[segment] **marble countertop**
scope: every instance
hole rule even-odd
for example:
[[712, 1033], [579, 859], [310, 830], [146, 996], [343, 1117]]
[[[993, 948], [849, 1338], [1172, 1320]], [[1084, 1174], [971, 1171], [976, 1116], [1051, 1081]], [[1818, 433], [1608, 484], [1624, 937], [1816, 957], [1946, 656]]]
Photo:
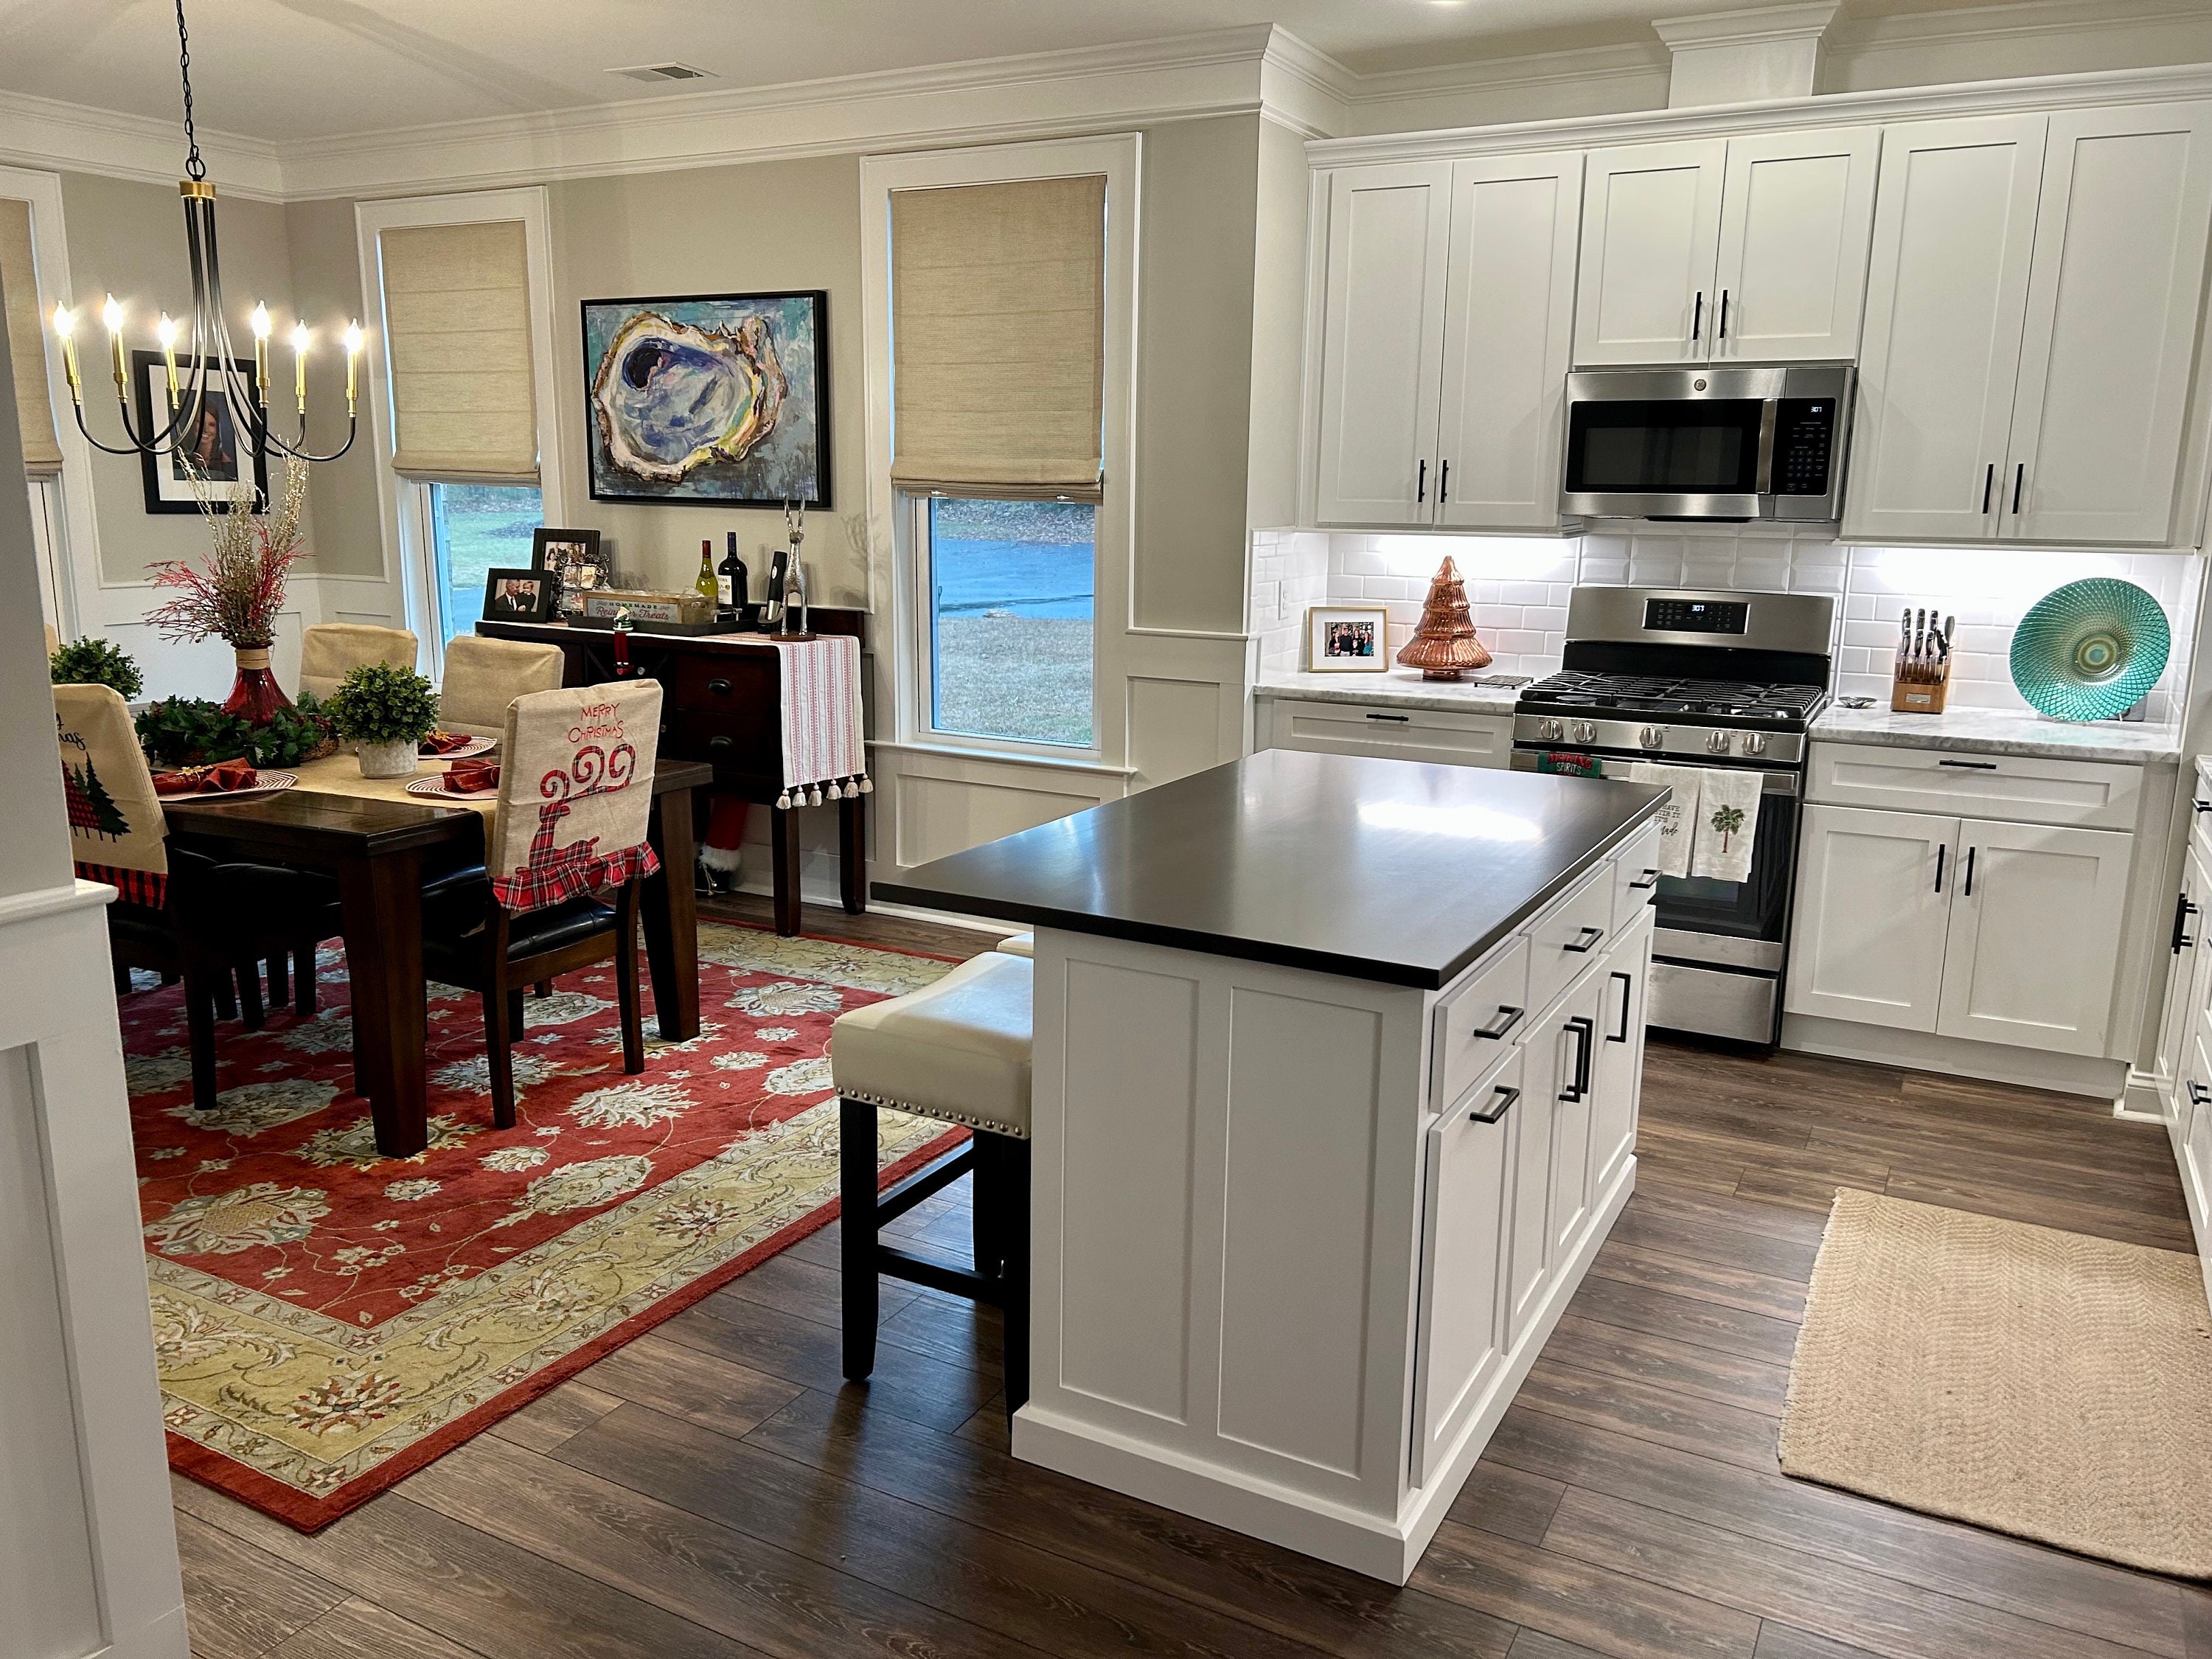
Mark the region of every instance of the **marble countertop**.
[[1810, 728], [1814, 740], [1935, 750], [2147, 764], [2176, 762], [2179, 757], [2179, 733], [2177, 726], [2115, 721], [2064, 723], [2027, 711], [1956, 708], [1939, 715], [1899, 714], [1880, 702], [1867, 709], [1851, 709], [1832, 702]]
[[1454, 682], [1425, 681], [1418, 670], [1393, 668], [1384, 672], [1262, 672], [1254, 689], [1256, 696], [1293, 696], [1316, 701], [1358, 703], [1388, 703], [1395, 707], [1473, 714], [1510, 715], [1514, 712], [1518, 689], [1477, 685], [1472, 678]]

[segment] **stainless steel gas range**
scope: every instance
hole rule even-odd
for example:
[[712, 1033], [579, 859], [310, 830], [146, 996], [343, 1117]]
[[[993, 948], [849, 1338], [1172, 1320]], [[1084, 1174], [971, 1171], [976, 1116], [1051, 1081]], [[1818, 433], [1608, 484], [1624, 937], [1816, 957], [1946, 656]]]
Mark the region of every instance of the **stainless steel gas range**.
[[1659, 875], [1649, 1018], [1650, 1025], [1771, 1047], [1778, 1039], [1809, 726], [1827, 703], [1835, 601], [1828, 596], [1582, 586], [1571, 597], [1562, 671], [1523, 690], [1516, 701], [1513, 768], [1628, 776], [1630, 768], [1651, 763], [1688, 769], [1667, 781], [1692, 793], [1704, 769], [1760, 774], [1755, 837], [1747, 877], [1729, 881], [1690, 873]]

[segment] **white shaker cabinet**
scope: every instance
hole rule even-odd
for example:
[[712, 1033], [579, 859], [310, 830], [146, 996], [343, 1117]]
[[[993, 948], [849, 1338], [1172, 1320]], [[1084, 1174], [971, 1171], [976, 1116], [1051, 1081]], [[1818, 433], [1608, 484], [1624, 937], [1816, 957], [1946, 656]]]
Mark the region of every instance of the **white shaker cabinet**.
[[1959, 820], [1954, 817], [1814, 805], [1804, 808], [1787, 1006], [1790, 1012], [1923, 1032], [1936, 1030]]
[[2026, 314], [2047, 117], [2027, 115], [1909, 125], [1887, 131], [1882, 158], [1861, 364], [1859, 400], [1843, 527], [1847, 538], [1985, 538], [1994, 529]]
[[2106, 1046], [2133, 837], [2116, 831], [1966, 820], [1959, 825], [1957, 879], [1950, 906], [1937, 1031], [1942, 1035], [2077, 1054], [2101, 1055]]
[[1318, 520], [1322, 523], [1407, 525], [1429, 523], [1433, 516], [1439, 388], [1443, 363], [1452, 163], [1376, 164], [1337, 170], [1327, 179], [1327, 256], [1319, 389]]
[[1591, 151], [1588, 161], [1574, 356], [1579, 365], [1850, 359], [1857, 353], [1881, 134], [1871, 127], [1766, 134]]
[[1590, 152], [1586, 165], [1574, 356], [1578, 365], [1675, 363], [1704, 360], [1709, 354], [1718, 302], [1716, 268], [1729, 141], [1713, 139], [1622, 147]]
[[1601, 995], [1601, 1015], [1592, 1104], [1590, 1169], [1592, 1199], [1607, 1190], [1634, 1147], [1639, 1113], [1650, 950], [1655, 926], [1648, 902], [1637, 922], [1620, 936], [1607, 969]]
[[2180, 887], [2166, 921], [2167, 962], [2159, 1042], [2154, 1072], [2157, 1089], [2178, 1125], [2178, 1141], [2186, 1141], [2188, 1104], [2176, 1084], [2196, 1007], [2196, 986], [2201, 962], [2212, 958], [2212, 952], [2200, 949], [2208, 886], [2197, 852], [2192, 848], [2184, 858]]
[[1454, 165], [1435, 523], [1455, 527], [1542, 529], [1559, 524], [1565, 387], [1570, 362], [1583, 157], [1572, 153], [1464, 160]]
[[2212, 207], [2212, 106], [2199, 103], [2063, 112], [2051, 117], [2021, 357], [2001, 487], [2000, 535], [2027, 542], [2169, 543], [2172, 536], [2176, 490]]

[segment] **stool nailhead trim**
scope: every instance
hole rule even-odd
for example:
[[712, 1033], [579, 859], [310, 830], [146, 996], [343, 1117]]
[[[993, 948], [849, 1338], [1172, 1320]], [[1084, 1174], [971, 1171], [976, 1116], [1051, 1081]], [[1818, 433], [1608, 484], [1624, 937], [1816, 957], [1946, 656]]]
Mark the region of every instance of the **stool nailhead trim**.
[[842, 1097], [879, 1108], [897, 1110], [914, 1115], [921, 1115], [988, 1130], [1012, 1139], [1029, 1139], [1028, 1131], [1013, 1128], [1000, 1121], [936, 1108], [919, 1106], [910, 1103], [848, 1089], [840, 1089], [837, 1092]]

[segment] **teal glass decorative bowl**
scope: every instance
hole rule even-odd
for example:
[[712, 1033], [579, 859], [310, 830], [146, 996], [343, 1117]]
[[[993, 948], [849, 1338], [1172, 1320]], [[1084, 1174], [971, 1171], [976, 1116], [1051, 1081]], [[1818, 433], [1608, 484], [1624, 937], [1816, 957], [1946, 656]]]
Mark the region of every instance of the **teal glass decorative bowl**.
[[2112, 578], [2093, 578], [2066, 584], [2039, 600], [2015, 629], [2010, 650], [2009, 668], [2015, 686], [2030, 706], [2054, 719], [2077, 722], [2113, 718], [2139, 700], [2155, 684], [2168, 661], [2171, 642], [2169, 621], [2154, 597], [2133, 583]]

